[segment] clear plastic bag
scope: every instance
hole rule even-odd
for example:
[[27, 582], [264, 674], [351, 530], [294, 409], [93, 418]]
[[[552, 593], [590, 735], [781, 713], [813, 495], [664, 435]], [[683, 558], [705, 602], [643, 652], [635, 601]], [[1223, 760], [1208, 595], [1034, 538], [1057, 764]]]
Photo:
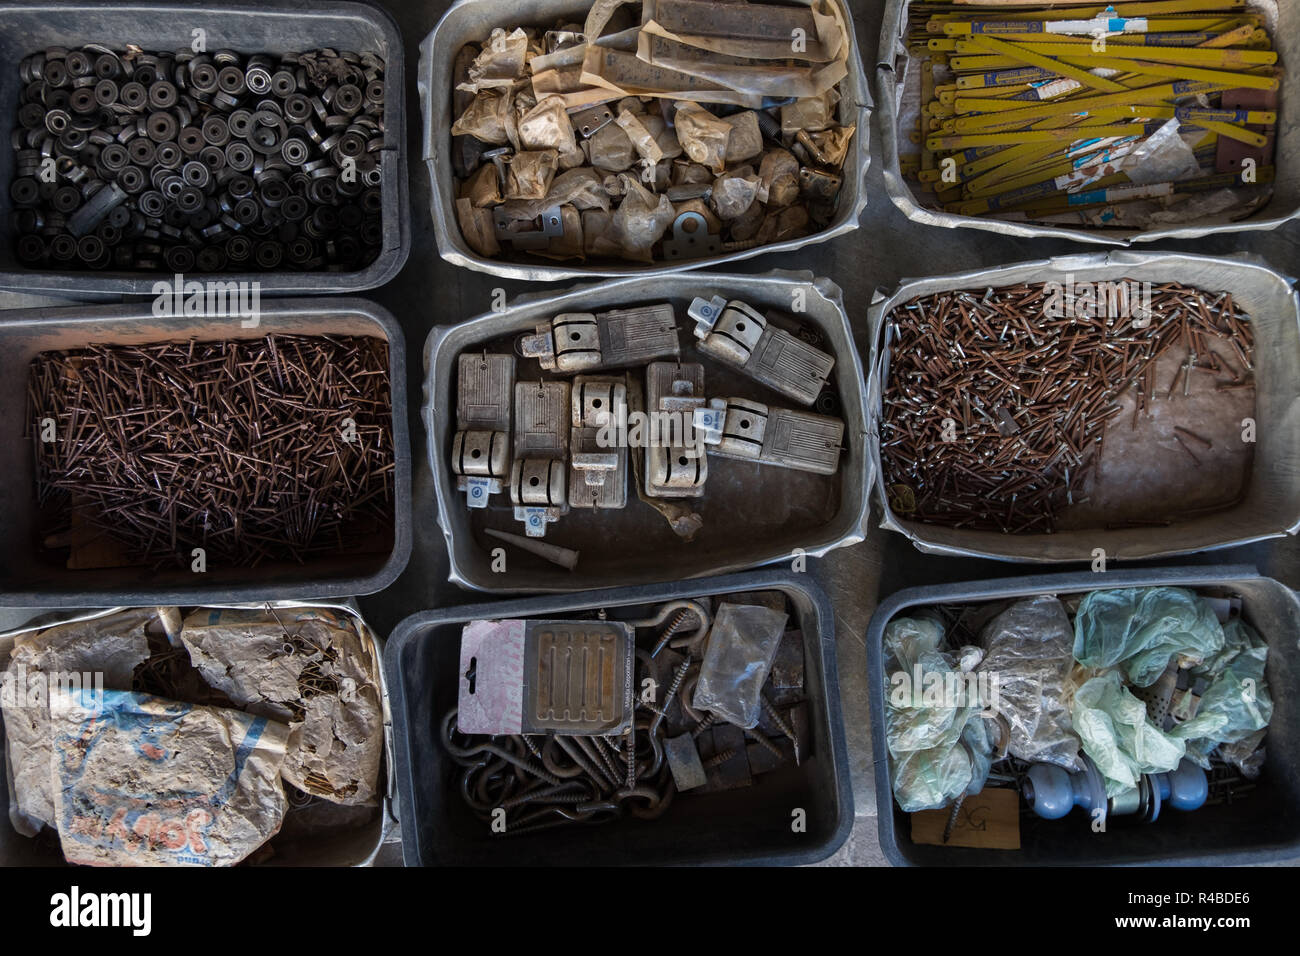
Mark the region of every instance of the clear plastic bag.
[[895, 618], [887, 627], [883, 641], [887, 674], [886, 701], [886, 736], [892, 759], [894, 796], [905, 812], [941, 808], [963, 794], [979, 792], [987, 779], [993, 747], [989, 722], [981, 718], [983, 704], [970, 679], [983, 657], [978, 648], [964, 647], [954, 653], [942, 650], [945, 628], [939, 620], [922, 612], [914, 617]]
[[1084, 752], [1091, 758], [1105, 778], [1108, 796], [1114, 796], [1137, 785], [1138, 779], [1142, 774], [1169, 771], [1177, 767], [1185, 752], [1184, 742], [1170, 737], [1154, 725], [1148, 717], [1146, 706], [1122, 685], [1119, 672], [1112, 670], [1083, 684], [1075, 693], [1071, 714], [1075, 731], [1081, 739]]
[[756, 727], [761, 713], [761, 694], [783, 634], [788, 615], [765, 607], [722, 603], [714, 620], [693, 700], [695, 709], [706, 710], [729, 722], [746, 729]]
[[1208, 770], [1210, 753], [1222, 744], [1237, 744], [1267, 727], [1274, 709], [1265, 675], [1268, 649], [1266, 642], [1248, 625], [1236, 618], [1224, 625], [1225, 649], [1212, 663], [1213, 671], [1204, 675], [1212, 681], [1201, 696], [1196, 714], [1170, 731], [1170, 736], [1187, 741], [1187, 756]]
[[1080, 741], [1073, 731], [1066, 698], [1066, 686], [1073, 663], [1072, 650], [1073, 632], [1066, 610], [1055, 596], [1043, 595], [1017, 602], [990, 621], [981, 631], [980, 642], [986, 653], [979, 670], [990, 677], [993, 696], [989, 706], [1006, 718], [1010, 731], [1009, 754], [1030, 762], [1049, 762], [1073, 771], [1083, 770], [1079, 757]]
[[1182, 588], [1155, 587], [1119, 589], [1091, 592], [1081, 602], [1075, 618], [1074, 658], [1085, 667], [1100, 669], [1119, 666], [1134, 686], [1147, 687], [1156, 681], [1177, 655], [1180, 666], [1195, 665], [1212, 658], [1223, 649], [1224, 634], [1211, 605], [1191, 591]]

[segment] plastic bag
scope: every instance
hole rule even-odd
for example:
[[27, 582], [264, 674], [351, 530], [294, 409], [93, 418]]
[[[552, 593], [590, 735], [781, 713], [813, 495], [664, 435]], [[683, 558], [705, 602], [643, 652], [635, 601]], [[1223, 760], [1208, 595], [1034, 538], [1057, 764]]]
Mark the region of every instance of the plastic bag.
[[1145, 705], [1123, 686], [1118, 672], [1112, 670], [1083, 684], [1075, 693], [1071, 713], [1074, 729], [1081, 739], [1084, 752], [1091, 758], [1105, 778], [1108, 796], [1114, 796], [1137, 785], [1138, 779], [1142, 774], [1169, 771], [1175, 769], [1185, 752], [1185, 742], [1169, 737], [1149, 720]]
[[983, 702], [972, 688], [975, 670], [981, 659], [979, 648], [965, 647], [955, 654], [942, 651], [944, 627], [937, 619], [924, 614], [909, 618], [896, 618], [887, 626], [883, 643], [889, 685], [886, 689], [886, 738], [892, 756], [894, 796], [906, 812], [941, 808], [963, 794], [981, 791], [987, 778], [993, 747], [989, 722], [982, 719]]
[[957, 743], [905, 754], [895, 759], [893, 783], [895, 797], [904, 812], [943, 808], [962, 795], [972, 795], [981, 791], [987, 779], [991, 763], [992, 742], [989, 722], [977, 717], [964, 724]]
[[1218, 654], [1224, 643], [1223, 630], [1210, 604], [1192, 592], [1183, 588], [1154, 587], [1119, 589], [1090, 592], [1081, 602], [1075, 618], [1074, 658], [1086, 667], [1097, 669], [1119, 666], [1134, 686], [1147, 687], [1156, 681], [1169, 665], [1172, 658], [1178, 656], [1197, 664]]
[[757, 725], [761, 711], [761, 694], [783, 634], [788, 615], [765, 607], [722, 603], [712, 626], [693, 701], [694, 708], [709, 711], [737, 726], [748, 729]]
[[1052, 763], [1073, 771], [1083, 770], [1079, 755], [1080, 741], [1073, 732], [1064, 689], [1073, 665], [1072, 650], [1073, 631], [1067, 614], [1059, 599], [1046, 595], [1016, 602], [985, 625], [979, 639], [987, 654], [978, 670], [991, 676], [995, 690], [989, 707], [1006, 717], [1010, 730], [1009, 753], [1026, 761]]
[[1268, 650], [1266, 642], [1254, 630], [1239, 619], [1234, 619], [1224, 625], [1225, 651], [1215, 659], [1211, 683], [1202, 695], [1195, 716], [1170, 730], [1170, 736], [1187, 741], [1187, 756], [1204, 768], [1209, 768], [1209, 754], [1221, 744], [1238, 743], [1266, 728], [1271, 720], [1273, 707], [1265, 674]]

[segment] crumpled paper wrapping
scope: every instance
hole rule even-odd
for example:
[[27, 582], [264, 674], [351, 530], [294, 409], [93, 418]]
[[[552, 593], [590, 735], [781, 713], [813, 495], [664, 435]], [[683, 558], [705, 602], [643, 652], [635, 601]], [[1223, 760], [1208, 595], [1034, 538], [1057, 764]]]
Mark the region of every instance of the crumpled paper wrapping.
[[665, 155], [654, 136], [642, 122], [640, 117], [626, 108], [621, 108], [614, 121], [625, 132], [639, 156], [645, 161], [651, 163], [658, 163]]
[[716, 178], [709, 202], [720, 220], [727, 221], [740, 217], [753, 205], [757, 197], [760, 185], [760, 180], [749, 165]]
[[651, 249], [672, 223], [675, 217], [672, 202], [663, 194], [657, 195], [644, 188], [636, 179], [626, 174], [621, 174], [619, 178], [625, 191], [624, 199], [613, 215], [611, 222], [613, 237], [620, 247], [623, 257], [639, 261], [651, 261]]
[[685, 153], [690, 159], [707, 167], [715, 173], [723, 173], [728, 144], [732, 129], [731, 125], [697, 104], [689, 102], [679, 102], [674, 120], [677, 135]]
[[760, 199], [774, 207], [788, 206], [798, 198], [800, 190], [799, 178], [800, 166], [797, 159], [789, 151], [782, 148], [772, 148], [764, 154], [759, 167], [759, 177], [762, 183]]
[[16, 637], [8, 667], [0, 678], [0, 702], [3, 706], [11, 796], [10, 817], [14, 829], [25, 836], [35, 836], [43, 825], [54, 825], [56, 819], [51, 764], [53, 735], [50, 706], [50, 691], [60, 686], [57, 676], [86, 675], [82, 686], [94, 686], [94, 675], [101, 675], [104, 690], [131, 690], [134, 668], [149, 656], [146, 628], [164, 616], [169, 629], [179, 629], [179, 613], [173, 608], [140, 608], [90, 620], [62, 624]]
[[479, 92], [453, 124], [451, 131], [452, 136], [470, 135], [488, 144], [501, 147], [514, 141], [511, 132], [514, 125], [513, 110], [513, 99], [509, 91], [492, 91]]
[[565, 171], [555, 177], [546, 196], [539, 200], [514, 200], [504, 203], [503, 208], [511, 220], [532, 220], [554, 206], [573, 205], [579, 212], [591, 209], [610, 210], [610, 197], [600, 176], [591, 168], [584, 167]]
[[498, 87], [510, 87], [521, 75], [525, 67], [528, 50], [528, 34], [520, 27], [509, 33], [502, 28], [494, 28], [478, 56], [470, 67], [467, 80], [456, 87], [461, 91], [472, 92]]
[[55, 812], [62, 851], [69, 863], [106, 866], [229, 866], [240, 862], [279, 831], [288, 804], [280, 779], [290, 729], [285, 724], [229, 709], [193, 705], [122, 691], [55, 695], [51, 702]]
[[375, 662], [349, 620], [322, 609], [289, 608], [272, 610], [200, 609], [186, 618], [180, 638], [205, 680], [251, 713], [287, 722], [294, 732], [282, 770], [285, 780], [303, 791], [343, 805], [371, 804], [376, 799], [379, 768], [383, 752], [383, 714]]
[[555, 149], [559, 155], [560, 165], [570, 168], [581, 165], [585, 160], [585, 155], [576, 142], [573, 128], [562, 99], [556, 96], [544, 96], [517, 120], [517, 127], [520, 144], [523, 150]]
[[487, 257], [499, 256], [501, 250], [500, 245], [495, 236], [495, 227], [492, 213], [488, 208], [476, 208], [470, 199], [462, 197], [457, 200], [455, 205], [458, 224], [467, 243], [477, 254]]
[[559, 154], [554, 148], [541, 150], [516, 152], [511, 158], [507, 166], [506, 186], [505, 195], [507, 199], [519, 199], [528, 200], [545, 198], [558, 168]]

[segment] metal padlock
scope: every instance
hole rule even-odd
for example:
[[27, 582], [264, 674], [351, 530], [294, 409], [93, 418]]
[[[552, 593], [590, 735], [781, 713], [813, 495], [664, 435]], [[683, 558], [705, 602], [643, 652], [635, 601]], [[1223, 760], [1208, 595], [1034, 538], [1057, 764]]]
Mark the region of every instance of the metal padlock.
[[623, 378], [597, 378], [580, 376], [574, 379], [571, 395], [571, 438], [569, 503], [572, 508], [622, 508], [626, 506], [628, 446], [624, 440], [627, 424], [627, 387]]
[[695, 411], [706, 407], [703, 366], [698, 363], [679, 363], [657, 362], [647, 366], [646, 397], [650, 435], [646, 436], [645, 481], [647, 495], [654, 497], [697, 497], [703, 494], [707, 473], [707, 460], [703, 441], [697, 436], [694, 424]]
[[515, 385], [515, 408], [514, 459], [510, 488], [515, 517], [524, 523], [527, 535], [536, 537], [545, 535], [545, 526], [568, 512], [566, 481], [570, 431], [569, 384], [564, 382], [521, 383]]
[[806, 406], [811, 406], [826, 384], [835, 361], [832, 356], [810, 345], [784, 329], [771, 325], [762, 314], [746, 303], [715, 296], [710, 299], [695, 297], [687, 313], [696, 323], [694, 333], [701, 351], [738, 369], [754, 380]]
[[674, 309], [671, 304], [663, 303], [600, 313], [563, 313], [535, 327], [535, 334], [523, 336], [520, 341], [520, 352], [526, 358], [535, 358], [543, 369], [573, 372], [620, 368], [644, 364], [653, 360], [681, 357]]
[[458, 357], [457, 430], [453, 438], [451, 462], [459, 490], [465, 492], [468, 506], [472, 508], [487, 508], [491, 494], [500, 493], [510, 470], [510, 437], [512, 400], [515, 372], [514, 355], [483, 352], [479, 355], [465, 354]]
[[709, 447], [710, 452], [721, 457], [749, 460], [764, 464], [827, 475], [837, 472], [845, 425], [841, 419], [797, 410], [774, 408], [745, 398], [728, 398], [721, 441]]

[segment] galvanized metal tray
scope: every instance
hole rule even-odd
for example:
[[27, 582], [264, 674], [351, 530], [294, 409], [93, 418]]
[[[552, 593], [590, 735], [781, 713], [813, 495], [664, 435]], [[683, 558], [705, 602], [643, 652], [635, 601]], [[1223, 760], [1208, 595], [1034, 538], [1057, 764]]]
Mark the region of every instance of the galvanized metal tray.
[[[1300, 300], [1294, 282], [1255, 260], [1125, 251], [1066, 256], [926, 279], [906, 280], [891, 295], [878, 292], [868, 313], [874, 351], [868, 387], [870, 445], [883, 515], [881, 526], [904, 534], [925, 552], [1037, 563], [1095, 561], [1095, 549], [1103, 549], [1107, 560], [1147, 559], [1247, 544], [1300, 531], [1300, 389], [1295, 370], [1300, 367]], [[1257, 391], [1255, 460], [1244, 499], [1234, 507], [1169, 526], [1014, 535], [947, 527], [907, 520], [890, 509], [880, 457], [880, 427], [883, 391], [889, 372], [888, 330], [884, 319], [896, 306], [914, 298], [951, 290], [1006, 286], [1032, 282], [1066, 281], [1071, 276], [1075, 282], [1119, 281], [1178, 282], [1209, 291], [1226, 291], [1253, 318]]]
[[[1142, 231], [1137, 230], [1072, 228], [957, 215], [921, 206], [900, 169], [900, 154], [908, 132], [899, 129], [904, 79], [912, 61], [905, 44], [911, 0], [888, 0], [882, 27], [876, 74], [876, 88], [881, 100], [878, 117], [881, 126], [884, 187], [896, 206], [915, 222], [948, 228], [974, 228], [1019, 237], [1055, 237], [1087, 243], [1122, 246], [1172, 239], [1193, 239], [1213, 234], [1274, 229], [1300, 217], [1300, 95], [1300, 75], [1293, 69], [1283, 75], [1277, 133], [1277, 173], [1272, 200], [1262, 209], [1238, 222], [1192, 223]], [[1251, 6], [1277, 17], [1272, 39], [1283, 63], [1300, 57], [1300, 7], [1286, 0], [1251, 0]]]
[[[451, 580], [466, 587], [488, 591], [537, 592], [648, 583], [730, 571], [803, 555], [814, 556], [863, 540], [869, 507], [868, 494], [874, 466], [865, 446], [866, 410], [862, 371], [837, 285], [806, 273], [773, 272], [756, 276], [701, 274], [632, 278], [579, 287], [560, 294], [535, 294], [455, 326], [440, 326], [432, 330], [425, 345], [425, 398], [422, 410], [441, 527], [449, 550]], [[493, 572], [491, 551], [502, 543], [482, 535], [482, 519], [472, 516], [454, 482], [447, 459], [454, 431], [457, 356], [524, 332], [562, 312], [596, 310], [674, 300], [683, 342], [691, 337], [684, 309], [694, 295], [741, 298], [757, 308], [790, 311], [796, 294], [803, 294], [805, 309], [796, 317], [816, 327], [837, 362], [832, 372], [845, 422], [845, 451], [835, 478], [710, 457], [705, 496], [695, 507], [704, 518], [704, 528], [692, 544], [675, 537], [663, 517], [629, 493], [628, 507], [620, 511], [572, 512], [548, 529], [545, 540], [583, 552], [575, 574], [508, 547], [505, 571]], [[716, 363], [708, 365], [706, 383], [735, 384], [739, 394], [759, 394], [757, 385]], [[492, 526], [522, 534], [523, 525], [503, 517]], [[683, 361], [698, 361], [702, 356], [690, 345], [683, 350]], [[523, 382], [531, 362], [517, 373]], [[723, 394], [710, 384], [709, 395]], [[773, 393], [772, 405], [783, 401]]]
[[[384, 754], [380, 772], [383, 779], [379, 788], [383, 794], [380, 804], [370, 818], [360, 823], [339, 827], [337, 832], [307, 840], [296, 840], [277, 847], [269, 866], [364, 866], [372, 864], [397, 823], [396, 817], [397, 793], [389, 691], [384, 667], [385, 641], [366, 624], [354, 602], [298, 601], [269, 600], [261, 602], [201, 606], [206, 607], [255, 610], [296, 607], [317, 607], [348, 615], [358, 623], [358, 630], [372, 657], [374, 676], [380, 690], [384, 732]], [[12, 795], [6, 787], [0, 790], [0, 866], [47, 866], [62, 862], [57, 848], [46, 841], [26, 837], [16, 832], [9, 823], [9, 805]], [[14, 638], [24, 632], [48, 628], [56, 625], [96, 619], [129, 609], [124, 606], [93, 610], [71, 610], [64, 608], [31, 608], [30, 620], [21, 626], [0, 634], [0, 663], [7, 665]], [[7, 751], [0, 747], [0, 768], [7, 779]], [[3, 740], [3, 719], [0, 715], [0, 740]]]
[[[451, 167], [449, 131], [456, 117], [451, 114], [453, 64], [458, 51], [467, 43], [485, 41], [493, 27], [540, 24], [566, 17], [582, 20], [591, 6], [590, 0], [524, 0], [507, 4], [497, 0], [458, 0], [449, 9], [421, 44], [417, 83], [420, 96], [423, 125], [423, 154], [430, 181], [431, 213], [440, 256], [456, 265], [508, 278], [543, 281], [600, 276], [641, 276], [678, 274], [685, 269], [706, 268], [770, 253], [783, 253], [828, 240], [856, 229], [867, 200], [866, 177], [870, 162], [869, 144], [870, 118], [873, 106], [867, 78], [856, 42], [852, 42], [848, 63], [849, 73], [840, 84], [839, 122], [857, 127], [843, 171], [844, 180], [835, 217], [826, 229], [808, 236], [746, 250], [697, 259], [647, 264], [613, 261], [594, 265], [562, 263], [550, 264], [539, 258], [487, 258], [473, 251], [465, 241], [455, 215], [456, 183]], [[849, 4], [841, 4], [851, 42], [855, 36]]]

